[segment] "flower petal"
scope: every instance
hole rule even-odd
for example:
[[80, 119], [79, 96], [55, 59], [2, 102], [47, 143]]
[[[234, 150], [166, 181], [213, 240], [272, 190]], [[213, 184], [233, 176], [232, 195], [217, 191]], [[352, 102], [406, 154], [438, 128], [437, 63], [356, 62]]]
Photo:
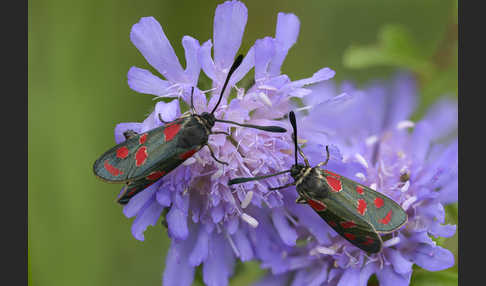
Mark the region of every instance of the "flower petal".
[[427, 270], [432, 271], [438, 271], [446, 269], [452, 267], [454, 264], [454, 256], [450, 251], [439, 246], [433, 246], [426, 244], [422, 244], [416, 247], [415, 252], [414, 262], [419, 266]]
[[138, 214], [131, 227], [132, 233], [135, 238], [141, 241], [144, 241], [144, 232], [149, 225], [154, 226], [161, 214], [163, 207], [154, 200], [152, 200], [150, 204], [143, 210], [141, 214]]
[[284, 213], [284, 211], [281, 207], [272, 211], [272, 219], [273, 223], [279, 234], [283, 242], [287, 245], [291, 246], [295, 246], [297, 237], [298, 237], [295, 229], [291, 226], [290, 226], [289, 222]]
[[400, 274], [405, 274], [411, 272], [413, 263], [410, 261], [404, 258], [399, 251], [389, 248], [386, 251], [386, 255], [387, 259], [391, 262], [395, 271], [396, 272]]
[[277, 49], [276, 54], [271, 63], [269, 67], [269, 73], [272, 75], [276, 75], [280, 74], [280, 70], [283, 62], [289, 50], [295, 43], [299, 34], [300, 24], [298, 17], [293, 14], [280, 13], [278, 14], [276, 31]]
[[[198, 266], [200, 264], [207, 258], [208, 254], [209, 235], [205, 228], [204, 227], [200, 227], [198, 233], [197, 240], [192, 251], [191, 252], [189, 257], [189, 261], [190, 265], [194, 266]], [[190, 230], [193, 231], [195, 230]]]
[[254, 47], [251, 47], [250, 49], [245, 56], [240, 65], [234, 72], [229, 81], [228, 86], [228, 90], [241, 80], [253, 67], [255, 63], [255, 54]]
[[167, 214], [166, 218], [168, 225], [169, 234], [174, 238], [179, 239], [186, 239], [189, 233], [187, 222], [187, 214], [174, 205], [170, 209], [170, 210]]
[[[286, 85], [282, 88], [282, 92], [285, 91], [291, 90], [291, 89], [303, 87], [303, 86], [320, 82], [325, 81], [330, 79], [335, 76], [335, 71], [331, 69], [326, 67], [321, 69], [315, 73], [314, 73], [312, 77], [295, 81], [292, 82]], [[310, 90], [309, 93], [311, 92]]]
[[160, 185], [160, 182], [156, 182], [137, 194], [129, 200], [129, 201], [123, 209], [123, 211], [124, 215], [128, 218], [135, 216], [149, 201], [153, 200], [154, 194]]
[[252, 259], [254, 254], [253, 253], [253, 249], [250, 242], [248, 238], [242, 229], [240, 228], [234, 235], [233, 237], [240, 254], [240, 260], [244, 262], [244, 261], [248, 261]]
[[266, 38], [256, 40], [254, 45], [255, 53], [255, 81], [262, 79], [267, 75], [267, 71], [271, 60], [275, 54], [275, 46], [274, 39], [270, 37], [264, 37]]
[[133, 26], [130, 34], [130, 38], [132, 42], [142, 54], [150, 65], [151, 65], [168, 80], [176, 82], [184, 81], [184, 74], [178, 59], [159, 22], [152, 17], [142, 17], [138, 23]]
[[228, 285], [228, 281], [233, 272], [235, 261], [233, 252], [227, 241], [225, 241], [222, 235], [213, 232], [209, 241], [209, 253], [207, 258], [203, 266], [203, 281], [209, 286], [221, 286]]
[[182, 241], [172, 240], [170, 248], [167, 255], [166, 261], [166, 265], [163, 276], [163, 285], [186, 286], [191, 286], [194, 278], [194, 272], [195, 268], [190, 264], [187, 258], [190, 252], [192, 244], [192, 240], [184, 240]]
[[376, 275], [378, 279], [380, 284], [378, 285], [383, 286], [408, 286], [410, 282], [411, 272], [407, 274], [399, 274], [395, 272], [391, 266], [384, 266], [382, 270], [376, 272]]
[[387, 111], [388, 117], [386, 118], [387, 122], [385, 122], [386, 127], [393, 128], [395, 124], [402, 120], [406, 120], [410, 117], [416, 106], [417, 96], [417, 88], [415, 79], [413, 78], [411, 74], [404, 73], [400, 73], [394, 78], [389, 95], [390, 101]]
[[158, 123], [162, 125], [163, 124], [160, 120], [159, 116], [158, 116], [160, 113], [160, 117], [166, 122], [172, 121], [176, 119], [180, 116], [180, 108], [179, 101], [177, 100], [173, 100], [167, 103], [162, 101], [157, 103], [155, 107], [155, 112], [156, 116], [155, 116]]
[[197, 86], [199, 75], [201, 68], [199, 61], [199, 54], [198, 56], [200, 46], [199, 41], [189, 36], [184, 36], [182, 40], [182, 44], [185, 50], [186, 68], [184, 72], [186, 77], [189, 81], [192, 86]]
[[169, 82], [161, 79], [157, 76], [153, 75], [150, 71], [136, 67], [131, 67], [127, 74], [128, 84], [130, 88], [140, 93], [156, 95], [161, 97], [169, 95], [170, 97], [170, 91], [167, 89], [171, 86]]
[[242, 38], [247, 21], [247, 14], [248, 14], [246, 6], [242, 3], [238, 1], [228, 1], [217, 6], [214, 18], [213, 36], [214, 42], [214, 61], [219, 70], [229, 69], [233, 62], [241, 43]]
[[428, 122], [432, 127], [434, 131], [433, 135], [434, 135], [433, 139], [436, 139], [446, 135], [450, 132], [457, 128], [458, 118], [458, 109], [457, 102], [449, 99], [440, 100], [432, 106], [424, 117], [424, 120]]
[[359, 283], [360, 273], [359, 268], [354, 268], [350, 267], [345, 270], [338, 283], [337, 286], [357, 285]]
[[377, 264], [375, 263], [368, 263], [370, 264], [366, 264], [360, 271], [359, 284], [358, 282], [357, 286], [367, 286], [368, 284], [369, 279], [373, 273], [375, 273], [377, 270]]
[[204, 43], [203, 44], [199, 50], [198, 57], [199, 57], [199, 61], [204, 72], [208, 77], [214, 81], [218, 80], [222, 76], [221, 72], [218, 73], [216, 66], [211, 56], [211, 52], [212, 44], [210, 40], [209, 40]]
[[118, 144], [125, 141], [126, 140], [124, 135], [123, 134], [124, 132], [128, 130], [132, 130], [138, 133], [139, 133], [142, 127], [142, 123], [130, 122], [126, 123], [121, 123], [117, 124], [114, 131], [116, 144]]

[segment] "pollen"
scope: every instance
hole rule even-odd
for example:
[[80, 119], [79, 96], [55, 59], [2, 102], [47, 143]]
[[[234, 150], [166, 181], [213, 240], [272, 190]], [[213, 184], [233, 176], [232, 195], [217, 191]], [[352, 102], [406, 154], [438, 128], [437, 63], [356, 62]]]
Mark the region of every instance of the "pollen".
[[242, 213], [241, 218], [241, 219], [247, 223], [252, 227], [254, 228], [258, 227], [259, 223], [255, 218], [251, 216], [246, 213]]

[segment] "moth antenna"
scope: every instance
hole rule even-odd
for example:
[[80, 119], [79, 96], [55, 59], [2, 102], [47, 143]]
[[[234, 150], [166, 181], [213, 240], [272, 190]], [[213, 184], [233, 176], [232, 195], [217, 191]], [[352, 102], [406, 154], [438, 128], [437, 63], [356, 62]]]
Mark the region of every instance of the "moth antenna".
[[191, 111], [192, 109], [193, 113], [197, 113], [194, 107], [193, 100], [194, 90], [194, 86], [192, 86], [191, 91]]
[[240, 54], [235, 60], [232, 65], [229, 71], [225, 81], [219, 98], [217, 103], [211, 112], [211, 114], [213, 114], [219, 105], [221, 101], [226, 87], [228, 83], [231, 76], [234, 72], [240, 65], [243, 59], [243, 55]]
[[232, 121], [225, 120], [219, 119], [215, 119], [216, 122], [220, 122], [225, 123], [234, 124], [239, 126], [253, 128], [270, 132], [284, 133], [288, 131], [284, 128], [277, 126], [263, 126], [248, 124], [244, 124]]
[[293, 139], [295, 147], [294, 156], [295, 154], [295, 163], [297, 166], [298, 162], [298, 153], [297, 155], [298, 150], [297, 135], [297, 131], [296, 120], [295, 115], [293, 111], [290, 111], [289, 115], [289, 119], [294, 131], [293, 134]]
[[259, 180], [275, 176], [280, 175], [291, 171], [289, 170], [291, 169], [283, 171], [277, 173], [263, 176], [253, 177], [246, 177], [231, 179], [228, 182], [229, 185], [238, 184], [247, 182], [252, 181]]

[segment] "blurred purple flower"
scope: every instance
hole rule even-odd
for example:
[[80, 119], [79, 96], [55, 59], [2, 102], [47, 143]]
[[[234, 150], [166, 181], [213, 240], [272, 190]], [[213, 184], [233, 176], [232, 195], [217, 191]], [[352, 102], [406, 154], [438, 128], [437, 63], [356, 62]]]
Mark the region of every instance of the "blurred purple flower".
[[439, 271], [453, 266], [454, 258], [452, 252], [437, 245], [430, 237], [449, 237], [455, 234], [456, 226], [444, 224], [445, 214], [443, 205], [456, 202], [458, 189], [457, 173], [458, 155], [456, 132], [457, 124], [457, 103], [446, 99], [438, 101], [420, 122], [412, 122], [409, 118], [415, 107], [417, 90], [411, 76], [399, 74], [393, 84], [375, 83], [364, 90], [358, 90], [349, 84], [344, 84], [342, 90], [346, 92], [338, 95], [337, 89], [331, 81], [316, 85], [312, 93], [303, 98], [304, 105], [298, 118], [300, 129], [299, 140], [305, 141], [304, 151], [313, 166], [325, 159], [325, 145], [331, 145], [331, 159], [326, 168], [378, 190], [398, 202], [409, 215], [408, 223], [398, 231], [384, 237], [384, 246], [381, 253], [368, 255], [342, 238], [331, 228], [308, 206], [295, 204], [296, 192], [293, 187], [279, 192], [283, 195], [284, 205], [278, 209], [262, 210], [255, 217], [261, 222], [254, 238], [257, 258], [262, 261], [262, 267], [272, 270], [258, 285], [366, 285], [370, 276], [375, 273], [381, 285], [409, 285], [413, 263], [429, 271]]
[[[218, 158], [229, 163], [227, 167], [215, 162], [205, 147], [169, 174], [132, 198], [122, 211], [128, 217], [136, 217], [131, 228], [135, 238], [143, 241], [145, 228], [156, 223], [165, 208], [169, 209], [166, 215], [169, 235], [172, 241], [167, 258], [163, 279], [163, 285], [191, 285], [194, 278], [195, 267], [202, 265], [203, 279], [207, 285], [227, 285], [237, 259], [247, 261], [255, 258], [255, 237], [260, 222], [252, 213], [258, 214], [265, 207], [275, 208], [283, 205], [282, 194], [275, 192], [269, 192], [266, 186], [257, 182], [249, 192], [243, 189], [233, 190], [227, 186], [228, 179], [243, 175], [258, 175], [280, 170], [291, 163], [292, 158], [280, 150], [290, 150], [292, 145], [289, 134], [271, 133], [248, 128], [236, 128], [230, 141], [225, 135], [211, 135], [209, 141]], [[133, 90], [159, 97], [179, 98], [190, 104], [190, 88], [194, 87], [194, 105], [198, 113], [211, 110], [215, 104], [229, 69], [239, 49], [247, 20], [247, 8], [240, 1], [227, 1], [216, 8], [213, 41], [209, 40], [200, 46], [198, 41], [188, 36], [182, 38], [187, 65], [184, 71], [159, 23], [153, 17], [145, 17], [132, 27], [131, 40], [146, 59], [165, 79], [159, 77], [144, 69], [133, 67], [128, 71], [128, 84]], [[312, 92], [305, 85], [321, 82], [333, 77], [335, 72], [327, 68], [321, 69], [310, 78], [295, 81], [291, 81], [288, 76], [280, 74], [280, 69], [288, 51], [297, 40], [300, 22], [294, 14], [278, 13], [276, 36], [257, 40], [231, 78], [222, 103], [215, 112], [216, 118], [261, 125], [288, 125], [274, 120], [290, 112], [290, 97], [301, 97]], [[141, 123], [120, 123], [115, 129], [115, 138], [118, 143], [124, 140], [123, 132], [130, 129], [141, 133], [164, 124], [157, 118], [160, 113], [164, 121], [170, 121], [179, 117], [181, 112], [178, 100], [173, 100], [168, 103], [158, 101], [153, 112]], [[234, 86], [254, 67], [255, 69], [255, 84], [247, 90]], [[213, 89], [201, 92], [196, 86], [201, 68], [212, 81]], [[212, 131], [229, 131], [227, 124], [217, 123]], [[227, 97], [232, 86], [237, 90], [237, 97], [228, 102]], [[280, 213], [275, 213], [275, 221], [286, 224]], [[205, 95], [209, 92], [213, 93], [208, 103]], [[270, 182], [277, 183], [283, 179], [271, 178]], [[210, 56], [214, 43], [214, 59]]]

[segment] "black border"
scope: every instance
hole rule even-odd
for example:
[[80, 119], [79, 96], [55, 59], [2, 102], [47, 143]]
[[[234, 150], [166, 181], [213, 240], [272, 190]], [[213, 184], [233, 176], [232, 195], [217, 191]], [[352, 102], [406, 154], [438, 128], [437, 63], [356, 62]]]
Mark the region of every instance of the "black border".
[[2, 274], [2, 284], [9, 285], [28, 285], [28, 242], [27, 235], [28, 195], [27, 191], [28, 185], [28, 143], [27, 139], [28, 133], [27, 123], [28, 117], [27, 93], [28, 85], [27, 77], [28, 67], [28, 49], [27, 45], [28, 33], [27, 19], [28, 15], [28, 1], [7, 1], [2, 10], [3, 14], [1, 18], [3, 59], [2, 64], [2, 135], [2, 160], [3, 164], [2, 179], [2, 204], [0, 208], [2, 217], [2, 259], [4, 263]]

